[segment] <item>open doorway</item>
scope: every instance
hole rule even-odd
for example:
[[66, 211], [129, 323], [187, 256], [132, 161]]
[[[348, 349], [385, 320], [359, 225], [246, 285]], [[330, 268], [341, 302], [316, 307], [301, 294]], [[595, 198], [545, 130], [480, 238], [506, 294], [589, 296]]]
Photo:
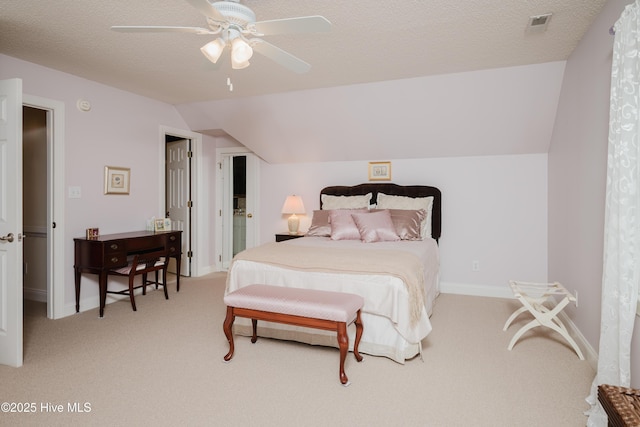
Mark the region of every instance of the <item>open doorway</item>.
[[41, 314], [44, 309], [47, 318], [58, 319], [76, 312], [74, 306], [65, 307], [65, 279], [64, 274], [66, 263], [64, 239], [65, 225], [63, 220], [65, 203], [64, 193], [64, 134], [65, 112], [64, 103], [57, 101], [25, 94], [23, 100], [23, 232], [26, 236], [23, 247], [23, 302], [30, 305], [33, 301], [39, 308]]
[[232, 252], [232, 256], [246, 249], [246, 222], [247, 224], [246, 211], [246, 156], [234, 156], [232, 159], [232, 178], [233, 215]]
[[259, 241], [259, 197], [260, 193], [259, 182], [259, 159], [255, 154], [243, 149], [234, 147], [217, 149], [218, 166], [216, 197], [219, 213], [216, 219], [216, 250], [219, 255], [216, 266], [218, 271], [227, 270], [234, 255], [243, 250], [254, 247]]
[[[48, 283], [49, 274], [47, 262], [48, 239], [47, 226], [47, 193], [49, 177], [47, 163], [48, 141], [47, 111], [35, 107], [23, 106], [23, 232], [26, 237], [23, 246], [23, 286], [24, 316], [47, 317]], [[27, 332], [29, 322], [24, 322]]]

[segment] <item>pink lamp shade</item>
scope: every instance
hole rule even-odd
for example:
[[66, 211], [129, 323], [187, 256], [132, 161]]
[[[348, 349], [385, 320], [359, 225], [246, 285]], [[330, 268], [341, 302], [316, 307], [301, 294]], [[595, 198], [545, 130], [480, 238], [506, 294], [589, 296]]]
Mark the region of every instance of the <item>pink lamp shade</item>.
[[290, 234], [298, 234], [299, 223], [299, 219], [296, 214], [304, 214], [305, 210], [303, 202], [300, 196], [292, 195], [287, 197], [284, 203], [282, 210], [282, 214], [291, 214], [288, 220], [288, 226]]

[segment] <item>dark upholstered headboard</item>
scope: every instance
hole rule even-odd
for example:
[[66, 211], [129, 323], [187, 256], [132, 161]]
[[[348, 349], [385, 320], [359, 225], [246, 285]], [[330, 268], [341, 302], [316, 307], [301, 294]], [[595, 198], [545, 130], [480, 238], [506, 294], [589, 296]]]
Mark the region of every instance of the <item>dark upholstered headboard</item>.
[[[403, 186], [391, 183], [365, 183], [353, 186], [332, 186], [322, 189], [320, 194], [324, 194], [336, 196], [349, 196], [364, 195], [370, 192], [373, 194], [371, 202], [373, 204], [377, 202], [377, 196], [378, 192], [390, 195], [413, 197], [425, 197], [434, 196], [432, 212], [432, 238], [439, 240], [441, 233], [441, 193], [439, 189], [435, 187], [419, 185], [413, 185]], [[320, 195], [320, 208], [322, 209], [322, 198]]]

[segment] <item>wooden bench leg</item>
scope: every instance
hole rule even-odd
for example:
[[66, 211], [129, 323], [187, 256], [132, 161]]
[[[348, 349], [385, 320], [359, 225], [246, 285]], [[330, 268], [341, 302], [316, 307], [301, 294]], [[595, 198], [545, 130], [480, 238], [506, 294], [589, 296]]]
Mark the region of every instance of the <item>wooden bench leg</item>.
[[229, 352], [224, 356], [224, 360], [229, 361], [233, 357], [234, 349], [234, 344], [232, 332], [232, 326], [234, 322], [235, 318], [235, 313], [234, 315], [233, 307], [227, 307], [226, 317], [223, 324], [223, 328], [224, 332], [229, 344]]
[[[344, 322], [337, 322], [337, 336], [340, 352], [340, 380], [343, 385], [348, 385], [349, 381], [344, 369], [344, 366], [348, 349], [348, 343], [347, 324]], [[356, 328], [356, 335], [354, 345], [354, 356], [359, 363], [364, 358], [359, 354], [358, 349], [361, 338], [362, 337], [363, 327], [360, 316], [360, 310], [358, 310], [355, 321], [354, 321]]]
[[363, 330], [363, 326], [360, 315], [362, 311], [358, 310], [355, 322], [356, 329], [356, 333], [354, 345], [354, 355], [357, 361], [361, 362], [364, 358], [360, 355], [358, 350], [360, 341], [362, 337]]
[[251, 340], [252, 343], [255, 343], [257, 340], [257, 319], [251, 319], [252, 321], [252, 328], [253, 334]]
[[345, 322], [337, 322], [337, 336], [340, 353], [340, 369], [339, 374], [341, 383], [344, 385], [348, 384], [348, 378], [344, 370], [344, 365], [346, 357], [348, 350], [348, 338], [346, 324]]

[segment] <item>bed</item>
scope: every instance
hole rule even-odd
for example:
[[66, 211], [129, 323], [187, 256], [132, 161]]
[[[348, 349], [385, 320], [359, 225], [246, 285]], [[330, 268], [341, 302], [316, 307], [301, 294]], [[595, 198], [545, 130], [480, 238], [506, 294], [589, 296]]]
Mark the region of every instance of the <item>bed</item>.
[[[364, 330], [359, 349], [361, 353], [385, 357], [401, 363], [422, 353], [421, 341], [431, 332], [430, 316], [433, 305], [438, 295], [439, 269], [439, 255], [438, 242], [441, 232], [441, 192], [435, 187], [418, 185], [404, 186], [388, 183], [367, 183], [353, 186], [333, 186], [324, 188], [320, 194], [320, 209], [313, 212], [312, 224], [306, 236], [277, 243], [269, 243], [240, 252], [232, 261], [227, 278], [226, 293], [254, 283], [348, 292], [360, 295], [365, 299], [362, 315]], [[260, 322], [259, 336], [296, 341], [310, 344], [336, 347], [335, 333], [266, 322]], [[234, 326], [234, 333], [251, 337], [251, 324], [248, 319], [239, 319]], [[351, 349], [355, 331], [348, 330]], [[354, 236], [353, 225], [358, 234]]]

